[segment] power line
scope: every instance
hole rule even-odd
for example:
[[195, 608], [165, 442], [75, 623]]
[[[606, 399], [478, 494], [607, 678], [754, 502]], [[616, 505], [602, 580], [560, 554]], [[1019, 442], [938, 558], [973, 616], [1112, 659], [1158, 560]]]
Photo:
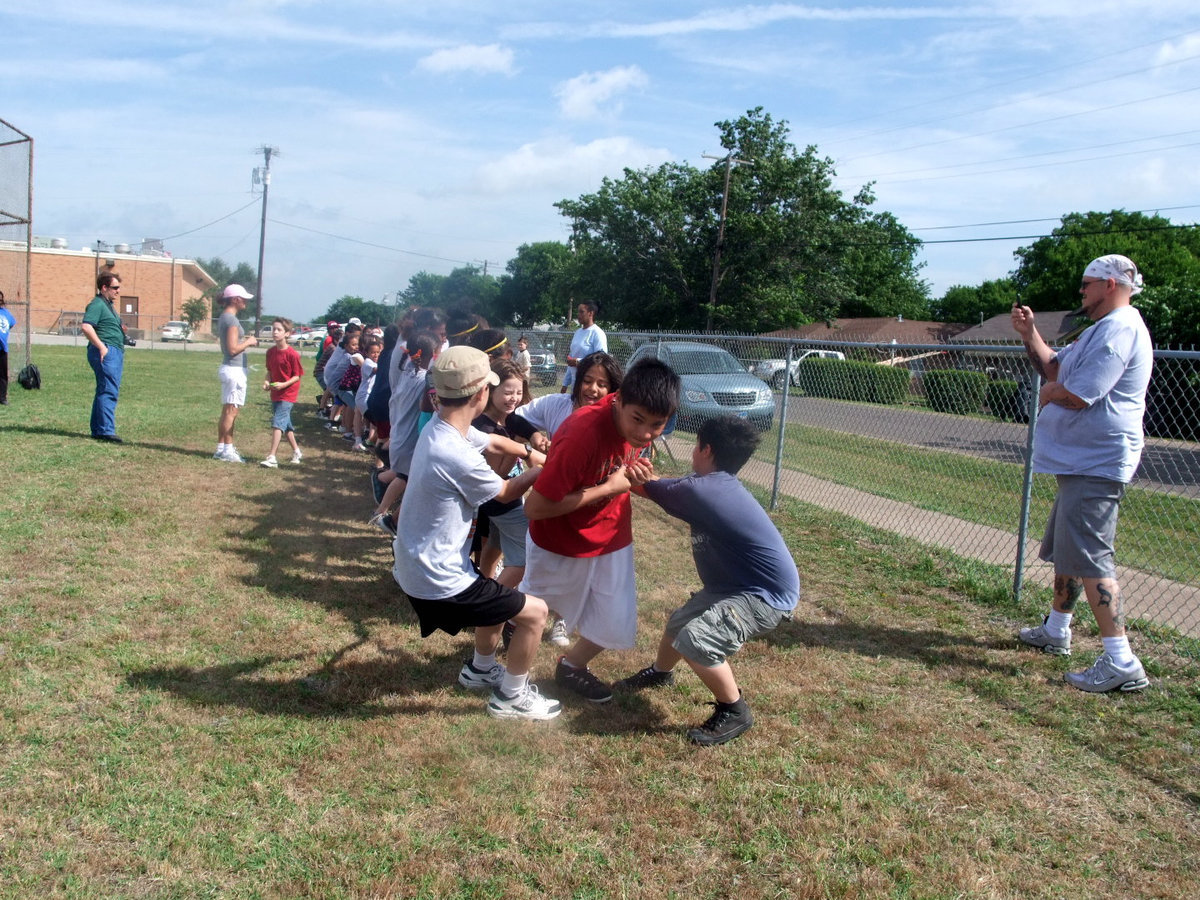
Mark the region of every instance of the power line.
[[[958, 225], [932, 226], [917, 228], [910, 228], [911, 231], [953, 230], [955, 229], [996, 226], [1000, 225], [1029, 224], [1037, 222], [1061, 220], [1062, 216], [1050, 216], [1050, 217], [977, 223]], [[1200, 204], [1189, 205], [1166, 207], [1158, 207], [1151, 209], [1135, 210], [1130, 212], [1142, 214], [1200, 208]]]
[[230, 218], [235, 215], [256, 204], [259, 200], [255, 199], [244, 206], [228, 214], [196, 228], [173, 235], [157, 239], [164, 241], [171, 240], [197, 232]]
[[282, 226], [360, 245], [393, 252], [406, 254], [441, 261], [466, 265], [471, 265], [473, 261], [443, 257], [366, 241], [274, 219], [269, 220], [274, 223]]

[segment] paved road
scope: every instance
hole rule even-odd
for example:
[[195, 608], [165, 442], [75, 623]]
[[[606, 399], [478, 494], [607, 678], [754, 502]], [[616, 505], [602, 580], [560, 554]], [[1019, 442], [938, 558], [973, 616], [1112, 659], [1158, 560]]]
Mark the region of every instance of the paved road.
[[[1023, 465], [1027, 438], [1027, 426], [998, 420], [939, 413], [918, 409], [872, 405], [792, 395], [788, 399], [787, 422], [842, 432]], [[1137, 478], [1137, 486], [1168, 491], [1185, 496], [1200, 498], [1200, 444], [1148, 438]], [[782, 398], [780, 394], [776, 399], [778, 412]]]

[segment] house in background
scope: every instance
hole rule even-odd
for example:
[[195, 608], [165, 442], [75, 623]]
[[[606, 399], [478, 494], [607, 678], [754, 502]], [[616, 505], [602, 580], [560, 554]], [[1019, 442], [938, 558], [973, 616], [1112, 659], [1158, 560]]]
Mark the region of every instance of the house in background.
[[[799, 341], [844, 342], [862, 345], [872, 345], [872, 361], [887, 365], [906, 367], [917, 377], [927, 368], [946, 368], [949, 364], [950, 356], [946, 350], [913, 350], [913, 346], [944, 346], [956, 335], [971, 326], [965, 324], [907, 320], [899, 317], [838, 318], [827, 324], [823, 322], [765, 333], [762, 337], [785, 338]], [[862, 360], [861, 353], [847, 354]]]
[[[122, 286], [119, 314], [131, 337], [140, 338], [157, 331], [169, 321], [183, 319], [183, 305], [216, 286], [215, 281], [194, 260], [174, 258], [162, 249], [160, 241], [144, 241], [139, 252], [133, 252], [129, 245], [116, 244], [110, 250], [68, 249], [64, 240], [35, 238], [30, 253], [30, 326], [34, 332], [76, 334], [86, 306], [96, 293], [95, 282], [98, 273], [114, 270], [120, 277]], [[23, 279], [26, 248], [24, 242], [0, 242], [0, 287], [11, 300], [18, 292], [5, 287]], [[196, 330], [196, 334], [211, 334], [211, 318], [207, 315]]]

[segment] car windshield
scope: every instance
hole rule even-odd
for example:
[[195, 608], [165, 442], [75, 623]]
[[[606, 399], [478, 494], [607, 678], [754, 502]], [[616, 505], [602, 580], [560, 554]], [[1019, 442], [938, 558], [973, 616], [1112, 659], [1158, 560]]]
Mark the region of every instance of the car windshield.
[[741, 374], [745, 371], [730, 354], [719, 349], [707, 350], [693, 350], [673, 351], [670, 355], [670, 365], [679, 375], [716, 374]]
[[186, 323], [181, 321], [172, 321], [167, 323], [165, 327], [170, 328], [182, 328], [186, 327]]

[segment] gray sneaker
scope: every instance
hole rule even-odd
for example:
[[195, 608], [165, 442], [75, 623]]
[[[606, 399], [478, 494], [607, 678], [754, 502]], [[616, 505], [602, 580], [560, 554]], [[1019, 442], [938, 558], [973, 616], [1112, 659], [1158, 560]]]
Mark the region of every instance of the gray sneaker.
[[1028, 628], [1022, 628], [1019, 632], [1018, 637], [1021, 642], [1053, 655], [1070, 656], [1071, 635], [1069, 631], [1065, 638], [1061, 638], [1051, 635], [1046, 631], [1045, 624], [1048, 620], [1048, 616], [1044, 616], [1042, 625]]
[[480, 671], [474, 667], [472, 660], [468, 659], [464, 664], [459, 674], [458, 681], [463, 687], [471, 690], [496, 689], [501, 683], [506, 671], [502, 664], [497, 663], [487, 670]]
[[1067, 673], [1063, 676], [1067, 683], [1082, 691], [1099, 693], [1119, 690], [1123, 692], [1140, 691], [1149, 686], [1149, 681], [1141, 664], [1136, 658], [1130, 667], [1121, 668], [1116, 665], [1109, 654], [1105, 653], [1098, 657], [1091, 667], [1081, 672]]

